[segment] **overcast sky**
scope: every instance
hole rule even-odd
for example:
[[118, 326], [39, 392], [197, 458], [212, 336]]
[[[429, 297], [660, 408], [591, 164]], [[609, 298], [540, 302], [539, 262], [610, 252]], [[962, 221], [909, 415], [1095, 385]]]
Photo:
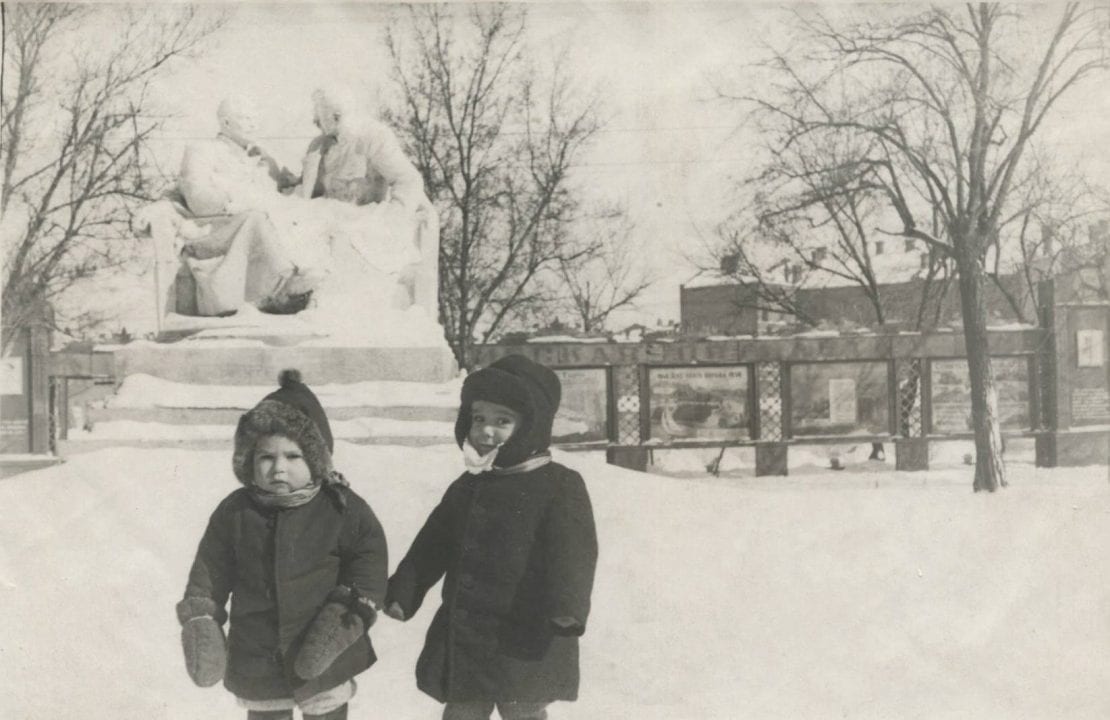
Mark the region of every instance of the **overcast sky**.
[[[767, 4], [672, 2], [528, 3], [533, 51], [539, 58], [566, 47], [576, 77], [604, 88], [608, 124], [577, 170], [603, 197], [624, 201], [636, 226], [637, 240], [662, 278], [631, 320], [678, 319], [678, 286], [697, 270], [689, 259], [727, 211], [730, 182], [751, 170], [751, 137], [735, 130], [744, 119], [739, 108], [714, 100], [711, 78], [744, 78], [744, 65], [758, 59], [762, 41], [782, 41], [786, 6]], [[367, 99], [389, 91], [386, 53], [382, 44], [382, 27], [392, 8], [380, 3], [332, 4], [328, 3], [270, 4], [231, 5], [233, 19], [206, 57], [182, 69], [160, 87], [164, 100], [181, 111], [159, 140], [160, 155], [173, 167], [188, 139], [210, 137], [216, 132], [215, 109], [222, 96], [249, 95], [262, 112], [262, 133], [281, 160], [298, 169], [304, 146], [313, 133], [309, 95], [321, 83], [338, 82], [357, 88]], [[1102, 178], [1110, 177], [1110, 80], [1074, 94], [1046, 133], [1064, 154]]]

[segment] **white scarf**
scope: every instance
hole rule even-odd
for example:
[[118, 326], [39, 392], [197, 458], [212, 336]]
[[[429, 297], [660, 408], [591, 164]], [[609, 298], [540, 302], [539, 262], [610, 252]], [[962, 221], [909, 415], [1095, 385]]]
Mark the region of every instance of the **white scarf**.
[[551, 455], [545, 452], [531, 457], [515, 465], [504, 468], [498, 468], [493, 465], [501, 445], [496, 447], [485, 455], [480, 455], [478, 451], [467, 438], [462, 447], [464, 462], [468, 473], [475, 475], [490, 471], [496, 474], [503, 475], [530, 471], [551, 462]]
[[473, 446], [468, 437], [462, 447], [464, 463], [468, 473], [476, 475], [491, 470], [501, 445], [496, 447], [485, 455], [481, 455], [477, 449]]

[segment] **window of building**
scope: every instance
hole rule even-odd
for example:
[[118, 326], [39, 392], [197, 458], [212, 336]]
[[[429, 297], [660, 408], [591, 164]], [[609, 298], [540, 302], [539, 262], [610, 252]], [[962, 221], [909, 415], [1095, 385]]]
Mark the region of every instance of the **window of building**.
[[884, 241], [876, 241], [875, 246], [874, 255], [881, 255], [884, 250]]

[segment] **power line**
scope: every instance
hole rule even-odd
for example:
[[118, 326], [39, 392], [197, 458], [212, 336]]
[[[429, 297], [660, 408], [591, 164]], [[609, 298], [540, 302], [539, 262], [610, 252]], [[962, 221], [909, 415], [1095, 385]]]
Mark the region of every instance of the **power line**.
[[[687, 126], [600, 128], [594, 134], [629, 134], [663, 132], [683, 132], [729, 130], [737, 130], [737, 125], [688, 125]], [[215, 135], [171, 135], [167, 134], [151, 138], [151, 141], [164, 142], [199, 141], [212, 139]], [[311, 141], [316, 135], [273, 135], [257, 137], [258, 141]], [[517, 136], [527, 134], [522, 130], [502, 130], [499, 135], [510, 136]]]

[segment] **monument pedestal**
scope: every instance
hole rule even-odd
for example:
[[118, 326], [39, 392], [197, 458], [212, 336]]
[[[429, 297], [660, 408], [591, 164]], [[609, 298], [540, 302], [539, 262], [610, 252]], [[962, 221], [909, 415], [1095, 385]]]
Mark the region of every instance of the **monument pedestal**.
[[165, 343], [135, 342], [122, 347], [115, 354], [116, 373], [120, 379], [132, 374], [142, 373], [177, 382], [210, 385], [273, 385], [282, 369], [297, 368], [310, 385], [331, 384], [347, 384], [370, 381], [402, 381], [432, 383], [447, 382], [458, 374], [453, 352], [445, 344], [439, 347], [330, 347], [323, 344], [272, 345], [259, 340], [245, 340], [238, 342], [195, 342]]

